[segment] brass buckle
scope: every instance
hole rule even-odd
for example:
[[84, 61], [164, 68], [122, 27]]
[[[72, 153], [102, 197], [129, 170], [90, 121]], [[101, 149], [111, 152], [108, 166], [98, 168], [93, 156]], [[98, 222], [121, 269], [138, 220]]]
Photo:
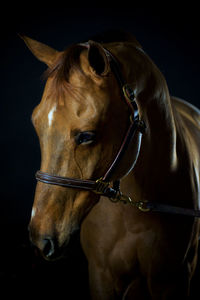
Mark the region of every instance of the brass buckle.
[[103, 178], [102, 177], [96, 180], [97, 185], [95, 190], [93, 191], [97, 194], [102, 194], [102, 196], [105, 192], [110, 183], [108, 182], [103, 181]]
[[[146, 133], [146, 129], [147, 129], [145, 122], [142, 120], [138, 120], [137, 123], [137, 127], [138, 131], [142, 133], [142, 134]], [[130, 122], [133, 123], [134, 122], [133, 119], [133, 115], [130, 115]]]
[[132, 102], [131, 103], [135, 101], [135, 95], [134, 91], [130, 85], [129, 84], [125, 84], [122, 88], [124, 95], [128, 101]]
[[130, 204], [133, 206], [134, 206], [140, 210], [140, 211], [145, 212], [149, 212], [151, 209], [148, 207], [147, 206], [148, 201], [140, 201], [136, 202], [132, 200], [129, 196], [125, 195], [120, 192], [119, 192], [113, 200], [113, 198], [111, 199], [110, 200], [115, 203], [121, 201], [119, 202], [123, 202], [125, 204], [129, 203]]
[[111, 201], [115, 203], [119, 202], [123, 202], [124, 204], [131, 203], [132, 199], [131, 201], [131, 198], [121, 193], [121, 191], [120, 191], [116, 194], [115, 198], [110, 198]]
[[[119, 191], [114, 198], [110, 198], [111, 201], [115, 203], [120, 202], [124, 202], [122, 203], [126, 204], [128, 203], [137, 208], [141, 211], [144, 212], [149, 212], [151, 209], [148, 207], [147, 206], [148, 201], [140, 201], [136, 202], [134, 201], [128, 196], [124, 194], [123, 194]], [[105, 182], [102, 177], [96, 180], [96, 189], [93, 191], [97, 194], [105, 195], [106, 190], [110, 184], [109, 182]]]
[[148, 208], [147, 205], [148, 201], [140, 201], [136, 203], [137, 208], [141, 211], [144, 212], [149, 212], [150, 210], [149, 206]]

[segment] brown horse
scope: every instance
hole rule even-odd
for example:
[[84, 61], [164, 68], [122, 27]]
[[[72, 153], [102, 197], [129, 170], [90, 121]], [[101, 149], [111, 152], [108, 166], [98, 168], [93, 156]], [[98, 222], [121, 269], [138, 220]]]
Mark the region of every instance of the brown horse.
[[[129, 84], [134, 96], [135, 109], [139, 111], [139, 119], [147, 125], [143, 137], [140, 130], [136, 130], [124, 154], [109, 180], [113, 182], [122, 179], [120, 190], [128, 196], [123, 199], [135, 203], [153, 203], [169, 207], [173, 206], [191, 209], [199, 209], [200, 113], [198, 109], [186, 102], [170, 96], [166, 82], [162, 74], [133, 37], [104, 43], [91, 41], [87, 44], [76, 44], [60, 52], [27, 37], [23, 37], [28, 47], [37, 58], [48, 65], [46, 86], [41, 101], [32, 114], [32, 120], [40, 141], [41, 153], [41, 174], [37, 184], [30, 225], [30, 239], [39, 248], [46, 259], [53, 260], [61, 256], [73, 233], [81, 227], [81, 244], [88, 261], [90, 290], [92, 299], [104, 300], [119, 299], [186, 299], [190, 291], [190, 283], [196, 267], [199, 230], [199, 222], [197, 218], [175, 214], [152, 211], [143, 206], [142, 212], [136, 207], [120, 202], [114, 203], [99, 193], [82, 188], [70, 187], [70, 178], [82, 182], [86, 179], [93, 182], [107, 172], [119, 151], [130, 124], [130, 108], [124, 99], [116, 73], [122, 74], [124, 81]], [[112, 67], [113, 59], [120, 70], [114, 72]], [[59, 183], [66, 178], [68, 187]], [[120, 191], [117, 199], [122, 201]], [[51, 174], [58, 176], [54, 178]]]

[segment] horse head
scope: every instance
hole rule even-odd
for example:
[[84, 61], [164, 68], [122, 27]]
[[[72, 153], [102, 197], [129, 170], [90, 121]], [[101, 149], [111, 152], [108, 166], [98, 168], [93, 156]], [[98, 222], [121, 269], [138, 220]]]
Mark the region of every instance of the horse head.
[[[39, 138], [41, 151], [41, 171], [66, 177], [84, 179], [92, 179], [101, 177], [105, 172], [114, 158], [120, 146], [122, 139], [125, 134], [130, 121], [128, 108], [122, 100], [120, 91], [115, 77], [111, 71], [110, 64], [104, 49], [99, 43], [90, 41], [87, 47], [81, 44], [74, 45], [61, 52], [56, 51], [48, 46], [27, 37], [23, 37], [28, 47], [38, 59], [47, 64], [48, 68], [46, 74], [47, 79], [43, 95], [40, 103], [34, 110], [32, 116], [32, 122]], [[69, 242], [71, 236], [79, 227], [83, 219], [100, 198], [97, 194], [86, 191], [74, 189], [67, 189], [60, 186], [50, 185], [38, 182], [36, 189], [30, 224], [30, 237], [32, 241], [41, 251], [47, 259], [53, 259], [60, 255]], [[115, 172], [115, 178], [121, 178], [130, 168], [130, 163], [127, 159], [123, 159], [120, 169]]]

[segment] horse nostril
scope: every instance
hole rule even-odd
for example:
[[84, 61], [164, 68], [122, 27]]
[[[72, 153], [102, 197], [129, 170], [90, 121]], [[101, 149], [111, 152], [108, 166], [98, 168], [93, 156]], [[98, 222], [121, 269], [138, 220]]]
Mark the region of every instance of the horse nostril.
[[45, 257], [48, 258], [52, 257], [55, 252], [55, 244], [53, 240], [49, 237], [47, 237], [43, 239], [43, 247], [42, 252]]

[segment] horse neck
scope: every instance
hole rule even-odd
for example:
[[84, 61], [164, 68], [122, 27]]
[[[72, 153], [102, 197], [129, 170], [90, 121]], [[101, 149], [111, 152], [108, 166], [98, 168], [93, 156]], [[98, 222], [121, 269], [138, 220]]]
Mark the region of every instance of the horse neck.
[[[151, 159], [155, 157], [154, 165], [159, 164], [162, 162], [161, 166], [163, 171], [168, 172], [174, 171], [176, 167], [177, 162], [176, 155], [176, 129], [169, 95], [168, 90], [166, 85], [160, 93], [148, 101], [147, 105], [143, 110], [143, 114], [146, 115], [147, 125], [148, 128], [146, 136], [144, 136], [144, 147], [142, 147], [143, 156], [147, 156], [151, 155]], [[148, 155], [145, 149], [145, 148], [148, 149]]]
[[[167, 171], [172, 170], [176, 167], [176, 132], [174, 119], [169, 92], [166, 82], [162, 74], [154, 63], [142, 49], [131, 44], [132, 43], [127, 43], [117, 50], [115, 50], [117, 55], [121, 58], [121, 62], [124, 67], [124, 71], [125, 77], [128, 83], [133, 83], [133, 88], [134, 88], [137, 101], [139, 107], [140, 117], [144, 119], [148, 128], [147, 130], [147, 134], [144, 134], [140, 158], [141, 156], [148, 166], [149, 160], [149, 155], [151, 155], [150, 160], [151, 160], [155, 157], [155, 166], [159, 157], [162, 162], [162, 168]], [[165, 159], [163, 162], [163, 154], [166, 154]], [[127, 59], [131, 63], [127, 64]]]
[[175, 171], [177, 167], [176, 138], [176, 132], [174, 120], [168, 88], [164, 78], [157, 68], [155, 67], [143, 90], [137, 96], [140, 113], [142, 117], [145, 121], [147, 126], [147, 131], [143, 136], [140, 154], [136, 165], [132, 174], [135, 179], [135, 183], [137, 186], [136, 190], [139, 190], [139, 198], [145, 198], [149, 195], [152, 195], [153, 199], [158, 186], [163, 184], [171, 173]]

